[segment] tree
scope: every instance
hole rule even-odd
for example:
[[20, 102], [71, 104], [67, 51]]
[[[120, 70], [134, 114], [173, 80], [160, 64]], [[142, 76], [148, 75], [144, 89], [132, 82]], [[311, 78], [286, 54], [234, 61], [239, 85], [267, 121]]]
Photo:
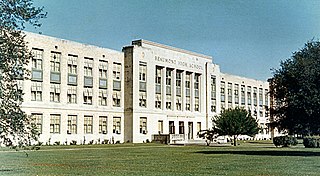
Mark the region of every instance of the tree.
[[31, 117], [26, 115], [22, 110], [20, 106], [23, 100], [22, 97], [22, 91], [19, 90], [17, 82], [24, 79], [28, 76], [28, 71], [26, 67], [29, 61], [32, 57], [31, 53], [28, 49], [24, 40], [25, 36], [22, 31], [25, 27], [26, 24], [36, 27], [40, 26], [39, 20], [47, 15], [42, 13], [43, 7], [39, 8], [33, 7], [33, 3], [32, 0], [1, 0], [0, 3], [0, 85], [0, 145], [15, 147], [21, 147], [30, 144], [30, 141], [37, 138], [37, 133], [31, 122]]
[[274, 70], [274, 75], [270, 82], [271, 86], [272, 98], [274, 101], [271, 113], [275, 118], [275, 124], [282, 130], [284, 130], [290, 134], [296, 134], [309, 135], [320, 134], [320, 42], [316, 41], [312, 41], [305, 44], [304, 48], [294, 53], [292, 57], [280, 63], [280, 67], [278, 70]]
[[206, 145], [209, 146], [210, 144], [213, 140], [213, 139], [217, 137], [217, 132], [216, 134], [215, 129], [211, 129], [213, 130], [202, 130], [198, 132], [198, 136], [201, 138], [202, 138], [206, 140]]
[[236, 145], [236, 140], [239, 134], [240, 135], [244, 135], [253, 136], [258, 133], [260, 129], [259, 129], [257, 121], [254, 119], [248, 111], [242, 108], [238, 108], [224, 110], [220, 115], [216, 115], [213, 120], [214, 125], [215, 123], [215, 128], [217, 132], [220, 136], [224, 136], [227, 135], [233, 137], [234, 142], [233, 143], [235, 147]]

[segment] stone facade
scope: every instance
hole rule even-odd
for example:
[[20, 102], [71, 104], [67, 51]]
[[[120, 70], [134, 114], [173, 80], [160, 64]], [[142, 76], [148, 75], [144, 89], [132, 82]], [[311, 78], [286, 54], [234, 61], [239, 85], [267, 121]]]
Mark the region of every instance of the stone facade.
[[197, 131], [212, 128], [211, 119], [223, 109], [239, 106], [248, 109], [259, 121], [259, 125], [265, 129], [254, 138], [259, 139], [269, 139], [271, 134], [268, 130], [269, 102], [268, 92], [269, 86], [267, 82], [221, 73], [218, 65], [212, 63], [212, 57], [144, 40], [133, 41], [132, 45], [124, 47], [122, 52], [31, 33], [27, 33], [26, 39], [35, 56], [28, 66], [31, 71], [31, 79], [20, 83], [24, 93], [24, 101], [22, 106], [26, 113], [34, 115], [35, 122], [41, 132], [40, 141], [51, 144], [57, 141], [61, 143], [78, 143], [127, 142], [140, 143], [152, 140], [152, 134], [170, 134], [176, 138], [185, 141], [197, 139]]

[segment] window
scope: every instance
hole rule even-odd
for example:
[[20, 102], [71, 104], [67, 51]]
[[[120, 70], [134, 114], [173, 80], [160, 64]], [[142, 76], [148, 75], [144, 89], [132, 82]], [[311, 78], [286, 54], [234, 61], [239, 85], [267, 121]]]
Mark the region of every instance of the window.
[[31, 100], [34, 101], [42, 101], [42, 82], [33, 82], [32, 80], [31, 85]]
[[113, 133], [116, 134], [121, 134], [121, 118], [119, 117], [113, 117]]
[[36, 129], [41, 135], [42, 131], [42, 124], [43, 114], [34, 114], [30, 115], [32, 116], [32, 124], [34, 124], [36, 128]]
[[121, 105], [121, 94], [120, 93], [122, 92], [118, 91], [114, 91], [112, 96], [113, 100], [113, 107], [120, 107]]
[[77, 134], [77, 115], [68, 115], [68, 119], [67, 126], [68, 124], [67, 134]]
[[71, 104], [76, 104], [77, 102], [77, 87], [75, 86], [68, 86], [67, 97], [67, 102]]
[[177, 97], [181, 97], [181, 93], [182, 81], [182, 71], [177, 70], [176, 73], [176, 95]]
[[257, 106], [257, 89], [255, 86], [253, 89], [253, 96], [254, 106]]
[[120, 91], [121, 89], [121, 64], [119, 63], [113, 63], [113, 90], [116, 90]]
[[190, 111], [191, 109], [190, 110], [191, 102], [190, 97], [186, 97], [186, 111]]
[[245, 85], [241, 85], [241, 105], [245, 105]]
[[107, 117], [105, 116], [100, 116], [99, 119], [99, 134], [107, 134]]
[[211, 112], [216, 112], [216, 102], [217, 101], [213, 100], [211, 102]]
[[50, 101], [53, 102], [60, 102], [60, 84], [50, 84]]
[[175, 128], [174, 121], [169, 121], [169, 134], [175, 134]]
[[147, 118], [145, 117], [140, 117], [140, 133], [143, 134], [147, 134]]
[[[232, 83], [228, 83], [228, 103], [232, 103]], [[230, 108], [230, 107], [229, 106], [229, 108]]]
[[139, 106], [142, 107], [146, 108], [146, 104], [147, 106], [146, 101], [147, 101], [146, 96], [146, 92], [139, 92]]
[[172, 99], [171, 95], [166, 95], [166, 109], [171, 110], [172, 108]]
[[68, 55], [68, 84], [71, 85], [77, 85], [77, 59], [78, 57], [74, 55]]
[[265, 106], [268, 107], [269, 105], [269, 98], [268, 89], [265, 89]]
[[186, 97], [190, 97], [190, 93], [191, 83], [191, 73], [189, 72], [187, 72], [186, 75], [185, 88], [186, 86]]
[[211, 100], [216, 100], [216, 80], [215, 76], [211, 76]]
[[161, 109], [161, 101], [162, 103], [161, 98], [161, 94], [156, 94], [155, 101], [155, 108], [157, 109]]
[[42, 74], [43, 76], [43, 68], [42, 70], [43, 66], [42, 64], [43, 62], [43, 50], [39, 49], [37, 49], [33, 48], [32, 51], [33, 58], [32, 59], [32, 80], [42, 81], [43, 77]]
[[92, 87], [93, 85], [93, 58], [84, 58], [84, 86], [87, 87]]
[[105, 61], [101, 61], [100, 59], [99, 66], [99, 88], [105, 88], [106, 90], [107, 86], [108, 70], [108, 63]]
[[50, 133], [57, 134], [61, 133], [60, 132], [60, 115], [56, 114], [51, 114], [50, 117]]
[[92, 88], [85, 88], [83, 94], [83, 100], [84, 104], [91, 105], [92, 105], [92, 96], [93, 98], [92, 92]]
[[184, 134], [185, 133], [184, 128], [184, 122], [183, 121], [179, 121], [179, 134]]
[[225, 102], [225, 82], [221, 81], [221, 102]]
[[197, 132], [200, 132], [201, 130], [201, 122], [197, 122]]
[[200, 74], [195, 74], [194, 77], [194, 86], [195, 100], [194, 109], [195, 111], [199, 111], [199, 96], [200, 80]]
[[92, 134], [93, 132], [93, 116], [84, 116], [84, 134]]
[[61, 53], [51, 52], [51, 56], [50, 61], [51, 70], [50, 81], [54, 83], [60, 83], [60, 65], [61, 57]]
[[163, 133], [163, 122], [164, 121], [160, 120], [158, 122], [158, 133], [161, 134]]
[[235, 84], [234, 86], [234, 90], [235, 104], [239, 104], [239, 84]]
[[102, 106], [107, 106], [107, 90], [103, 89], [99, 89], [99, 105]]
[[177, 97], [176, 100], [176, 110], [181, 111], [182, 109], [182, 98], [181, 97]]
[[263, 89], [261, 88], [259, 88], [259, 106], [262, 107], [263, 103]]
[[140, 62], [139, 69], [139, 91], [142, 92], [146, 92], [146, 81], [147, 71], [147, 67], [146, 63]]
[[161, 96], [162, 96], [161, 93], [162, 92], [161, 89], [161, 78], [162, 68], [157, 66], [156, 68], [155, 83], [155, 90], [156, 94], [155, 97], [156, 95], [155, 100], [155, 108], [157, 109], [161, 109], [161, 99], [162, 101]]
[[251, 105], [251, 86], [248, 86], [247, 89], [247, 99], [248, 103], [246, 104]]

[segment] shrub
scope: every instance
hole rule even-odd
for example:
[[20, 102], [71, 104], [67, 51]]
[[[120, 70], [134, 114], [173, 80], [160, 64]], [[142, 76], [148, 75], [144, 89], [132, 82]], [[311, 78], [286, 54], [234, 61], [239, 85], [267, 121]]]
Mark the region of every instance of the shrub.
[[307, 148], [320, 148], [320, 138], [318, 136], [315, 136], [311, 137], [307, 137], [303, 139], [303, 145]]
[[77, 143], [77, 141], [76, 140], [72, 140], [70, 143], [70, 145], [76, 145]]
[[296, 138], [291, 136], [277, 136], [279, 137], [274, 137], [273, 139], [273, 143], [276, 147], [280, 146], [284, 147], [293, 146], [298, 144], [298, 142]]

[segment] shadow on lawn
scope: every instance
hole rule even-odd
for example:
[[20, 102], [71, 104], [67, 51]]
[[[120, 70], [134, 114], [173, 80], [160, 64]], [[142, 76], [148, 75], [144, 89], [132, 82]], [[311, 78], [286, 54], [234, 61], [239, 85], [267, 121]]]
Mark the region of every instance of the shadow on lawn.
[[320, 152], [301, 151], [274, 151], [267, 150], [263, 151], [199, 151], [194, 153], [207, 154], [228, 154], [245, 155], [253, 155], [270, 156], [306, 156], [310, 157], [315, 156], [320, 156]]

